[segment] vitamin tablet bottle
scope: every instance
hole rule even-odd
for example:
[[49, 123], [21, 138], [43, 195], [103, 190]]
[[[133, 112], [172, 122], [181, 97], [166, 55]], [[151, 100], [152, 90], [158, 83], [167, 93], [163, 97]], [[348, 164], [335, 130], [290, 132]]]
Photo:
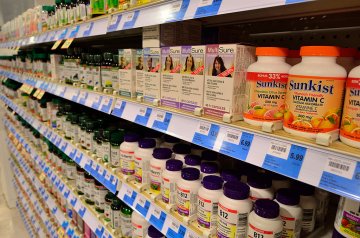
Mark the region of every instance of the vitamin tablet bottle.
[[209, 175], [215, 175], [220, 176], [219, 171], [218, 165], [216, 163], [212, 162], [202, 162], [200, 166], [201, 175], [201, 179]]
[[132, 237], [137, 238], [145, 238], [146, 234], [147, 234], [148, 228], [150, 225], [141, 215], [136, 212], [133, 212], [132, 215], [131, 219], [132, 227]]
[[162, 137], [162, 133], [159, 132], [151, 129], [147, 130], [146, 130], [144, 134], [144, 138], [149, 139], [154, 139], [156, 142], [156, 146], [154, 147], [160, 147], [162, 142], [163, 142]]
[[122, 202], [119, 198], [115, 197], [113, 200], [111, 207], [111, 228], [114, 229], [119, 229], [121, 226], [121, 210]]
[[223, 182], [235, 181], [239, 181], [240, 175], [240, 173], [234, 170], [232, 170], [226, 169], [228, 170], [223, 170], [220, 174], [221, 178], [225, 181]]
[[330, 196], [329, 192], [326, 191], [316, 187], [314, 195], [317, 201], [316, 218], [316, 224], [319, 225], [323, 225], [327, 217], [328, 208], [330, 197]]
[[217, 233], [217, 238], [245, 237], [247, 233], [247, 226], [248, 216], [252, 209], [252, 203], [249, 197], [250, 188], [246, 183], [232, 181], [225, 183], [223, 190], [223, 194], [219, 200], [218, 212]]
[[247, 70], [246, 77], [246, 108], [244, 108], [244, 121], [249, 124], [257, 126], [262, 126], [263, 122], [280, 121], [283, 119], [285, 107], [285, 100], [286, 88], [288, 77], [288, 73], [291, 66], [285, 62], [286, 57], [288, 53], [288, 49], [275, 47], [256, 47], [256, 54], [258, 57], [258, 61], [250, 65]]
[[84, 183], [84, 187], [85, 201], [87, 204], [94, 205], [94, 194], [95, 180], [89, 173], [85, 171], [84, 176], [85, 180]]
[[104, 212], [104, 220], [108, 222], [112, 221], [111, 220], [111, 215], [112, 217], [111, 210], [111, 206], [113, 202], [113, 201], [116, 197], [113, 193], [109, 191], [106, 195], [105, 197]]
[[274, 191], [272, 188], [272, 182], [270, 177], [264, 174], [254, 174], [250, 176], [249, 176], [247, 180], [247, 183], [250, 187], [250, 199], [254, 202], [259, 199], [268, 199], [272, 200], [274, 197]]
[[108, 129], [104, 129], [102, 133], [102, 140], [101, 149], [102, 155], [101, 160], [102, 158], [103, 163], [108, 163], [110, 160], [111, 147], [110, 142], [110, 130]]
[[85, 181], [84, 174], [85, 173], [84, 169], [77, 165], [76, 168], [76, 186], [77, 192], [79, 195], [83, 195], [84, 193], [84, 185]]
[[107, 195], [108, 191], [105, 186], [96, 180], [95, 181], [94, 198], [95, 206], [95, 210], [99, 213], [104, 213], [105, 205], [105, 196]]
[[110, 134], [110, 163], [112, 167], [120, 167], [120, 144], [122, 143], [124, 135], [124, 131], [122, 130], [117, 130]]
[[348, 74], [355, 66], [356, 68], [355, 59], [357, 53], [357, 49], [355, 48], [341, 48], [340, 51], [340, 55], [337, 59], [337, 63], [345, 68]]
[[315, 225], [316, 215], [317, 201], [315, 197], [314, 196], [314, 187], [305, 184], [301, 184], [297, 186], [296, 185], [296, 189], [300, 194], [300, 206], [303, 210], [302, 229], [301, 234], [303, 235], [311, 233], [314, 229]]
[[220, 176], [210, 175], [204, 178], [201, 186], [198, 192], [197, 222], [200, 227], [211, 230], [215, 228], [217, 224], [217, 220], [218, 206], [219, 200], [223, 193], [222, 187], [223, 185], [223, 180]]
[[150, 161], [150, 190], [155, 193], [160, 193], [161, 189], [161, 178], [164, 168], [165, 170], [166, 161], [172, 158], [172, 153], [171, 149], [165, 148], [155, 148], [153, 152], [152, 157]]
[[121, 211], [121, 229], [122, 237], [127, 238], [133, 237], [132, 236], [132, 224], [131, 219], [133, 211], [130, 207], [123, 203], [122, 202]]
[[185, 159], [184, 159], [186, 155], [191, 153], [191, 146], [187, 144], [179, 143], [175, 145], [174, 145], [172, 149], [173, 153], [173, 158], [176, 159], [180, 160], [184, 163], [185, 163]]
[[165, 238], [165, 236], [153, 226], [149, 226], [149, 229], [148, 227], [146, 238]]
[[288, 53], [288, 55], [286, 59], [286, 63], [287, 63], [292, 66], [297, 64], [301, 62], [300, 51], [298, 50], [289, 50]]
[[131, 175], [135, 173], [134, 153], [138, 146], [139, 135], [135, 134], [126, 134], [124, 137], [124, 141], [120, 146], [120, 165], [122, 174], [127, 175]]
[[183, 165], [182, 161], [173, 159], [166, 161], [166, 165], [165, 169], [162, 174], [162, 180], [161, 189], [162, 201], [167, 204], [175, 204], [176, 202], [176, 198], [177, 194], [176, 189], [176, 182], [181, 179], [181, 170], [183, 166]]
[[287, 88], [285, 110], [283, 124], [284, 130], [289, 133], [299, 136], [309, 138], [316, 138], [317, 134], [329, 132], [339, 129], [340, 123], [340, 117], [343, 104], [343, 95], [345, 88], [346, 70], [341, 66], [336, 63], [336, 57], [340, 55], [340, 48], [331, 46], [302, 46], [299, 53], [302, 57], [302, 62], [290, 68]]
[[136, 182], [142, 184], [149, 184], [150, 182], [150, 161], [152, 157], [153, 151], [156, 145], [156, 141], [153, 139], [140, 139], [138, 143], [138, 146], [134, 153], [134, 157], [135, 171], [134, 175], [135, 179]]
[[196, 168], [200, 170], [201, 161], [201, 157], [196, 155], [189, 154], [184, 157], [185, 164], [184, 167], [191, 167]]
[[353, 147], [360, 148], [360, 66], [353, 68], [349, 74], [348, 78], [346, 82], [346, 89], [344, 106], [343, 110], [341, 126], [340, 131], [340, 140], [344, 143], [348, 145]]
[[274, 201], [266, 199], [260, 199], [255, 202], [254, 206], [254, 210], [250, 213], [249, 218], [248, 225], [248, 229], [247, 233], [249, 238], [259, 238], [257, 237], [266, 238], [277, 238], [282, 237], [283, 225], [282, 221], [279, 215], [280, 211], [279, 204]]
[[352, 200], [348, 198], [341, 197], [339, 203], [337, 212], [334, 225], [335, 230], [334, 228], [335, 233], [340, 234], [340, 235], [334, 237], [345, 237], [347, 238], [360, 237], [360, 231], [357, 229], [360, 225], [360, 203], [357, 201]]
[[167, 148], [172, 149], [174, 145], [180, 142], [180, 139], [173, 137], [169, 135], [164, 135], [164, 142], [161, 143], [160, 148]]
[[201, 187], [200, 172], [197, 168], [185, 168], [181, 170], [181, 179], [177, 181], [176, 186], [177, 196], [176, 203], [177, 211], [180, 216], [187, 217], [194, 215], [197, 211], [197, 197], [199, 188]]
[[279, 204], [280, 208], [280, 216], [283, 223], [283, 233], [282, 237], [293, 238], [300, 238], [301, 227], [302, 217], [302, 210], [299, 205], [300, 197], [296, 190], [285, 188], [280, 188], [277, 192], [275, 201]]

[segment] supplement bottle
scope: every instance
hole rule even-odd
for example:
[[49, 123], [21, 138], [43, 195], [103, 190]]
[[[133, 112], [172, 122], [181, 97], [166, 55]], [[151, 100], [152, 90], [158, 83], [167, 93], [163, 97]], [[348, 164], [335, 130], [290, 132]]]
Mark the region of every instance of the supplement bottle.
[[202, 162], [200, 166], [201, 175], [200, 175], [202, 180], [205, 176], [211, 175], [215, 175], [220, 176], [219, 171], [218, 164], [217, 164], [213, 162]]
[[108, 191], [103, 184], [102, 184], [96, 180], [95, 181], [94, 197], [95, 205], [95, 210], [99, 213], [104, 213], [105, 205], [105, 196], [107, 195]]
[[327, 215], [329, 202], [330, 198], [329, 196], [329, 192], [326, 191], [316, 187], [314, 195], [317, 201], [316, 218], [316, 224], [319, 225], [323, 225], [326, 219]]
[[[163, 142], [162, 137], [162, 133], [151, 129], [144, 131], [144, 138], [150, 138], [155, 140], [156, 142], [156, 147], [161, 147], [161, 143]], [[170, 150], [172, 148], [171, 146]]]
[[101, 55], [97, 54], [95, 55], [94, 56], [94, 61], [93, 65], [91, 69], [92, 70], [93, 80], [94, 88], [96, 88], [100, 91], [102, 91], [101, 73], [101, 68], [102, 62], [101, 64], [102, 59]]
[[94, 126], [94, 122], [92, 121], [88, 121], [87, 123], [86, 121], [86, 125], [85, 142], [85, 146], [87, 150], [92, 151], [93, 151], [93, 138]]
[[120, 144], [122, 143], [124, 135], [124, 131], [122, 130], [117, 130], [113, 132], [112, 132], [110, 136], [110, 143], [111, 147], [110, 154], [110, 163], [112, 167], [120, 167]]
[[121, 210], [122, 202], [119, 198], [115, 197], [111, 205], [111, 228], [114, 229], [119, 229], [121, 226]]
[[316, 215], [317, 201], [315, 197], [314, 196], [314, 187], [304, 184], [300, 184], [295, 186], [296, 190], [300, 193], [300, 206], [303, 210], [302, 230], [301, 233], [303, 235], [311, 233], [314, 229], [315, 225]]
[[206, 150], [202, 147], [195, 144], [191, 144], [191, 154], [196, 155], [201, 157], [202, 152]]
[[95, 68], [94, 65], [94, 55], [88, 53], [86, 62], [87, 62], [86, 72], [85, 77], [86, 75], [86, 81], [87, 89], [92, 90], [94, 89], [94, 81], [93, 68]]
[[113, 61], [111, 69], [112, 81], [112, 86], [113, 90], [119, 91], [119, 56], [116, 54], [114, 54], [113, 57]]
[[78, 129], [78, 124], [79, 116], [77, 114], [73, 114], [71, 118], [71, 138], [76, 144], [79, 140]]
[[247, 226], [248, 216], [252, 209], [252, 203], [249, 197], [250, 188], [246, 183], [232, 181], [225, 183], [223, 190], [223, 195], [219, 199], [218, 211], [217, 234], [217, 238], [245, 237], [247, 233]]
[[301, 62], [300, 51], [298, 50], [288, 50], [288, 55], [286, 59], [286, 63], [292, 66], [293, 66]]
[[111, 150], [110, 141], [110, 130], [108, 129], [104, 129], [102, 133], [102, 146], [101, 150], [102, 152], [102, 158], [101, 158], [103, 163], [108, 163], [110, 160], [110, 154]]
[[346, 82], [346, 89], [344, 106], [340, 131], [340, 140], [344, 143], [348, 145], [353, 147], [360, 148], [360, 66], [353, 68], [349, 74], [348, 78]]
[[167, 148], [172, 149], [174, 145], [180, 142], [180, 139], [173, 137], [169, 135], [164, 135], [164, 142], [161, 143], [160, 148]]
[[279, 204], [280, 208], [280, 216], [283, 223], [283, 233], [282, 237], [291, 238], [300, 238], [301, 227], [302, 217], [302, 210], [299, 205], [300, 197], [296, 190], [285, 188], [280, 188], [277, 192], [275, 201]]
[[288, 53], [288, 49], [275, 47], [256, 47], [256, 54], [258, 57], [258, 61], [250, 65], [247, 70], [246, 77], [246, 96], [247, 108], [244, 108], [244, 121], [249, 124], [256, 126], [262, 126], [263, 122], [281, 121], [283, 118], [285, 110], [285, 100], [286, 88], [288, 77], [288, 73], [291, 66], [285, 62], [286, 57]]
[[254, 206], [254, 210], [250, 213], [249, 217], [248, 226], [248, 231], [247, 233], [249, 238], [259, 238], [257, 237], [266, 238], [277, 238], [282, 237], [283, 223], [279, 215], [280, 211], [279, 204], [274, 201], [266, 199], [260, 199], [255, 202]]
[[79, 133], [80, 141], [80, 142], [82, 149], [86, 149], [86, 122], [88, 119], [85, 115], [79, 123], [80, 129]]
[[250, 199], [254, 202], [259, 199], [268, 199], [272, 200], [274, 197], [274, 192], [272, 188], [272, 182], [270, 176], [266, 176], [265, 174], [254, 174], [250, 176], [249, 176], [247, 180], [247, 183], [250, 187]]
[[[331, 46], [302, 46], [299, 53], [302, 57], [302, 62], [290, 68], [286, 97], [286, 101], [283, 125], [285, 131], [294, 135], [309, 138], [316, 138], [317, 134], [331, 132], [339, 129], [340, 123], [340, 117], [343, 104], [343, 95], [345, 88], [346, 70], [336, 63], [336, 57], [340, 55], [340, 48]], [[306, 106], [303, 102], [307, 102]]]
[[191, 146], [187, 144], [179, 143], [175, 145], [174, 145], [172, 149], [173, 153], [173, 158], [179, 160], [180, 160], [184, 163], [185, 163], [185, 159], [184, 158], [186, 155], [191, 153]]
[[235, 181], [239, 181], [240, 175], [240, 173], [235, 171], [236, 170], [232, 170], [226, 169], [228, 170], [224, 170], [220, 173], [220, 177], [225, 181], [223, 182]]
[[71, 122], [71, 118], [73, 114], [71, 113], [69, 113], [66, 117], [64, 124], [65, 139], [69, 140], [71, 139], [72, 129]]
[[191, 167], [196, 168], [200, 170], [201, 161], [201, 157], [196, 155], [189, 154], [184, 157], [185, 164], [184, 167]]
[[134, 155], [134, 151], [137, 149], [138, 145], [139, 136], [136, 134], [126, 134], [124, 137], [124, 141], [120, 146], [120, 165], [122, 174], [126, 175], [130, 175], [134, 174], [135, 170]]
[[112, 206], [113, 200], [117, 197], [111, 192], [109, 190], [105, 197], [104, 212], [104, 219], [106, 222], [110, 222], [112, 217], [111, 208], [111, 204]]
[[102, 142], [102, 135], [100, 130], [95, 130], [94, 133], [93, 137], [93, 141], [94, 147], [93, 152], [96, 156], [97, 158], [101, 158], [103, 157]]
[[198, 194], [197, 221], [199, 226], [211, 230], [216, 228], [217, 222], [218, 205], [220, 197], [223, 195], [222, 187], [223, 185], [223, 180], [220, 176], [210, 175], [204, 178], [202, 182], [203, 185], [199, 188]]
[[150, 161], [152, 157], [153, 151], [156, 145], [156, 141], [153, 139], [140, 139], [138, 143], [138, 146], [134, 153], [135, 173], [134, 172], [135, 181], [140, 184], [149, 184], [150, 182]]
[[199, 188], [201, 187], [200, 172], [197, 168], [185, 168], [181, 170], [181, 179], [176, 182], [176, 186], [177, 196], [176, 203], [177, 211], [179, 215], [185, 217], [189, 217], [197, 213], [197, 197]]
[[148, 228], [146, 238], [165, 238], [165, 236], [153, 226], [152, 225], [148, 227], [150, 228]]
[[112, 93], [113, 88], [112, 81], [112, 71], [113, 57], [112, 53], [108, 52], [105, 52], [103, 55], [103, 63], [101, 66], [101, 79], [104, 90], [105, 89], [109, 90], [109, 93]]
[[66, 175], [67, 179], [72, 180], [74, 180], [76, 178], [77, 172], [76, 168], [76, 164], [71, 158], [67, 157], [66, 160]]
[[160, 193], [161, 189], [161, 185], [162, 179], [161, 181], [163, 170], [165, 169], [166, 161], [172, 158], [172, 153], [171, 149], [165, 148], [155, 148], [153, 152], [152, 157], [150, 160], [150, 190], [155, 193]]
[[121, 207], [121, 229], [122, 237], [127, 238], [133, 237], [132, 236], [132, 216], [133, 210], [125, 204], [123, 203]]
[[175, 204], [176, 202], [176, 198], [177, 194], [176, 189], [176, 182], [181, 179], [181, 170], [183, 166], [183, 165], [182, 161], [173, 159], [166, 161], [166, 165], [165, 169], [162, 174], [162, 180], [161, 189], [162, 201], [167, 204]]
[[337, 58], [336, 63], [344, 67], [348, 74], [355, 66], [356, 68], [355, 59], [357, 53], [357, 49], [355, 48], [341, 48], [340, 51], [340, 56]]
[[360, 232], [358, 228], [359, 228], [360, 224], [360, 203], [357, 201], [352, 200], [348, 198], [341, 197], [339, 203], [334, 225], [334, 232], [341, 235], [335, 236], [337, 237], [356, 238], [360, 237]]
[[146, 234], [147, 234], [148, 228], [150, 225], [141, 215], [136, 212], [133, 212], [132, 215], [131, 219], [132, 227], [132, 237], [135, 238], [145, 238]]
[[89, 173], [85, 171], [84, 176], [85, 181], [84, 182], [84, 186], [85, 202], [90, 205], [94, 205], [94, 194], [95, 184], [95, 180]]

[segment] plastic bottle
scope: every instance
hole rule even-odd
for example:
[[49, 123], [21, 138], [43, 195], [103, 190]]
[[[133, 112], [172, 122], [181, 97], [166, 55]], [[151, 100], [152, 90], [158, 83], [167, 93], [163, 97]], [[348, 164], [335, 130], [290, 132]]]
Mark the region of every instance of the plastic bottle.
[[79, 134], [80, 140], [80, 142], [82, 149], [86, 149], [86, 122], [88, 119], [89, 118], [85, 117], [79, 122], [80, 130]]
[[291, 238], [300, 238], [301, 227], [302, 217], [302, 209], [299, 205], [300, 197], [296, 190], [285, 188], [280, 188], [277, 192], [275, 201], [279, 204], [280, 208], [280, 216], [282, 220], [283, 224], [283, 233], [282, 237]]
[[189, 154], [185, 156], [184, 159], [185, 164], [184, 167], [191, 167], [196, 168], [200, 170], [201, 161], [201, 157], [197, 155], [196, 155]]
[[110, 222], [112, 217], [111, 204], [112, 206], [113, 200], [117, 197], [111, 192], [109, 190], [105, 197], [104, 212], [104, 219], [106, 222]]
[[317, 201], [316, 218], [316, 224], [318, 225], [322, 225], [324, 224], [327, 217], [329, 201], [330, 199], [329, 194], [330, 196], [329, 192], [326, 191], [316, 187], [314, 195]]
[[113, 57], [113, 61], [111, 69], [112, 81], [112, 86], [113, 90], [119, 91], [119, 56], [116, 54], [114, 54]]
[[92, 151], [93, 149], [93, 137], [94, 127], [94, 123], [93, 121], [89, 121], [86, 123], [86, 127], [85, 142], [85, 146], [87, 150]]
[[148, 228], [146, 238], [165, 238], [165, 236], [153, 226], [152, 225], [148, 227], [150, 228]]
[[236, 170], [232, 170], [226, 169], [228, 170], [223, 170], [220, 174], [221, 178], [225, 181], [223, 182], [236, 181], [240, 181], [240, 176], [239, 172], [235, 171]]
[[93, 78], [94, 88], [96, 88], [100, 91], [102, 91], [101, 73], [102, 57], [102, 56], [98, 54], [95, 54], [93, 63], [94, 62], [91, 69], [92, 71]]
[[78, 11], [77, 15], [79, 16], [80, 20], [85, 21], [87, 17], [87, 13], [85, 1], [83, 0], [78, 0], [77, 6], [78, 4], [78, 8], [77, 12]]
[[339, 203], [334, 224], [334, 232], [333, 237], [350, 238], [357, 237], [355, 238], [360, 237], [360, 231], [357, 229], [360, 225], [360, 203], [357, 201], [352, 200], [348, 198], [341, 197]]
[[275, 47], [256, 47], [256, 54], [258, 57], [257, 61], [248, 67], [246, 76], [247, 102], [247, 108], [245, 108], [243, 115], [246, 123], [256, 126], [262, 126], [264, 122], [268, 122], [281, 121], [283, 118], [285, 110], [285, 100], [286, 88], [288, 77], [288, 73], [291, 66], [285, 62], [286, 57], [288, 53], [288, 49]]
[[298, 50], [289, 50], [288, 53], [288, 55], [286, 59], [286, 63], [287, 63], [292, 66], [293, 66], [301, 62], [300, 51]]
[[110, 160], [111, 147], [110, 142], [110, 130], [107, 128], [108, 129], [104, 129], [102, 133], [102, 149], [101, 147], [102, 154], [102, 158], [101, 158], [103, 163], [108, 163]]
[[202, 180], [205, 176], [211, 175], [215, 175], [220, 176], [219, 171], [218, 165], [216, 163], [212, 162], [202, 162], [200, 166], [201, 175], [200, 176]]
[[111, 72], [113, 61], [113, 57], [112, 53], [108, 52], [104, 52], [106, 53], [103, 53], [103, 63], [101, 66], [101, 78], [104, 89], [108, 89], [111, 94], [113, 89], [112, 80], [112, 72]]
[[206, 229], [212, 230], [212, 229], [216, 228], [217, 222], [218, 205], [220, 197], [223, 195], [222, 187], [223, 185], [223, 180], [220, 176], [209, 175], [204, 178], [202, 182], [204, 184], [200, 188], [198, 192], [198, 200], [197, 215], [197, 219], [198, 225]]
[[167, 204], [175, 204], [176, 202], [176, 195], [177, 197], [176, 188], [176, 183], [180, 178], [181, 180], [181, 170], [183, 166], [183, 165], [182, 161], [178, 160], [170, 159], [172, 160], [167, 160], [166, 163], [165, 169], [162, 174], [162, 180], [161, 189], [162, 201]]
[[153, 151], [156, 145], [156, 141], [153, 139], [140, 139], [138, 143], [138, 146], [134, 153], [134, 165], [135, 163], [134, 173], [135, 181], [140, 184], [149, 184], [150, 182], [150, 161], [152, 157]]
[[159, 193], [161, 190], [161, 178], [164, 168], [165, 170], [166, 161], [170, 159], [171, 159], [172, 153], [171, 149], [165, 148], [155, 148], [153, 152], [152, 157], [150, 161], [150, 189], [152, 192]]
[[77, 172], [76, 168], [76, 164], [71, 158], [67, 157], [66, 164], [66, 175], [67, 179], [72, 180], [74, 180], [76, 177]]
[[76, 144], [79, 140], [78, 129], [78, 124], [79, 116], [77, 114], [73, 114], [71, 118], [71, 138]]
[[99, 181], [95, 180], [94, 197], [95, 206], [95, 210], [99, 213], [104, 213], [105, 205], [105, 196], [107, 195], [108, 191], [103, 184], [102, 185]]
[[161, 143], [160, 148], [167, 148], [172, 149], [174, 145], [180, 142], [180, 139], [173, 137], [169, 135], [164, 135], [164, 142]]
[[85, 201], [87, 204], [94, 205], [94, 194], [95, 180], [89, 173], [85, 171], [84, 176], [85, 180], [84, 181], [84, 191]]
[[344, 107], [342, 117], [342, 121], [340, 131], [340, 140], [344, 143], [348, 145], [353, 147], [360, 148], [360, 66], [356, 66], [353, 70], [350, 71], [346, 84], [346, 89]]
[[87, 55], [87, 61], [86, 59], [87, 64], [85, 78], [86, 76], [86, 81], [87, 89], [92, 90], [94, 89], [94, 77], [93, 73], [94, 63], [94, 55], [90, 54]]
[[119, 229], [121, 226], [121, 210], [122, 202], [119, 198], [115, 197], [111, 205], [111, 228], [114, 229]]
[[[325, 133], [334, 131], [338, 129], [340, 124], [340, 117], [343, 104], [343, 95], [345, 87], [346, 70], [336, 63], [336, 58], [340, 53], [340, 48], [331, 46], [302, 46], [299, 53], [302, 57], [302, 62], [290, 68], [286, 97], [286, 102], [283, 125], [285, 131], [294, 135], [309, 138], [316, 138], [318, 133]], [[308, 103], [307, 107], [303, 106], [305, 99]]]
[[186, 155], [191, 153], [191, 146], [187, 144], [181, 143], [177, 143], [179, 144], [175, 144], [172, 149], [173, 153], [173, 158], [176, 159], [180, 160], [184, 163], [185, 163], [185, 159], [184, 158]]
[[247, 224], [248, 216], [252, 209], [252, 203], [249, 198], [249, 194], [250, 190], [249, 186], [245, 183], [232, 181], [225, 183], [223, 190], [223, 195], [219, 199], [218, 212], [217, 235], [218, 238], [229, 237], [245, 237], [247, 233]]
[[150, 225], [141, 215], [136, 212], [133, 212], [132, 215], [131, 219], [132, 227], [132, 237], [135, 238], [145, 238], [146, 235], [149, 227]]
[[[162, 137], [163, 134], [160, 132], [150, 129], [148, 130], [146, 130], [144, 134], [144, 138], [150, 138], [155, 140], [156, 142], [156, 147], [161, 147], [161, 143], [163, 142]], [[172, 148], [171, 146], [170, 150]]]
[[189, 217], [197, 213], [197, 196], [199, 188], [201, 187], [200, 172], [197, 168], [183, 168], [181, 171], [181, 179], [176, 182], [176, 186], [177, 196], [176, 203], [177, 211], [179, 215], [185, 217]]
[[355, 48], [341, 48], [340, 51], [340, 56], [337, 58], [336, 63], [344, 67], [348, 73], [355, 67], [356, 67], [355, 60], [356, 55], [357, 53], [357, 49]]
[[120, 144], [122, 143], [124, 135], [124, 131], [122, 130], [117, 130], [112, 133], [111, 132], [110, 139], [111, 148], [110, 159], [110, 163], [112, 167], [120, 167]]
[[135, 150], [138, 148], [138, 144], [139, 136], [136, 134], [129, 133], [124, 136], [124, 141], [120, 146], [120, 165], [122, 174], [126, 175], [130, 175], [134, 174], [135, 170], [134, 155]]
[[259, 199], [268, 199], [272, 200], [274, 197], [274, 192], [272, 188], [272, 182], [270, 177], [264, 174], [254, 174], [250, 176], [249, 176], [247, 180], [247, 183], [250, 187], [250, 199], [254, 202]]
[[248, 237], [274, 238], [282, 237], [283, 223], [279, 215], [280, 211], [279, 204], [271, 200], [265, 199], [260, 199], [255, 202], [254, 206], [254, 210], [250, 213], [249, 217], [248, 226]]
[[300, 206], [303, 210], [302, 230], [301, 233], [303, 235], [311, 233], [314, 229], [315, 227], [316, 215], [317, 201], [315, 197], [314, 196], [314, 187], [305, 184], [301, 184], [296, 186], [296, 190], [300, 193]]
[[132, 216], [133, 210], [125, 204], [123, 203], [121, 207], [121, 229], [122, 237], [127, 238], [133, 237], [132, 236]]

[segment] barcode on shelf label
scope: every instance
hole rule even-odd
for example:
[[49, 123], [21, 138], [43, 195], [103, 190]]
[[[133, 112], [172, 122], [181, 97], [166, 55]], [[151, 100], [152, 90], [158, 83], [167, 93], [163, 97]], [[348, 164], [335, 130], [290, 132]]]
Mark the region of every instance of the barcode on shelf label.
[[271, 142], [270, 146], [267, 153], [268, 155], [272, 155], [272, 156], [286, 160], [287, 160], [290, 150], [291, 145], [286, 143], [278, 142]]
[[234, 144], [239, 145], [241, 136], [241, 132], [237, 131], [229, 130], [227, 130], [226, 135], [224, 139], [227, 142]]
[[127, 22], [132, 21], [132, 20], [134, 16], [134, 12], [131, 12], [124, 15], [125, 22]]
[[146, 108], [144, 107], [143, 107], [139, 109], [139, 111], [138, 115], [141, 116], [145, 116], [146, 112]]
[[197, 132], [200, 132], [198, 133], [205, 135], [206, 137], [209, 133], [211, 125], [210, 123], [200, 122], [198, 128], [197, 127]]
[[156, 113], [156, 119], [155, 120], [162, 122], [164, 122], [165, 116], [165, 112], [159, 111]]
[[328, 158], [327, 161], [324, 171], [349, 179], [352, 179], [356, 166], [356, 162], [351, 160], [338, 158]]

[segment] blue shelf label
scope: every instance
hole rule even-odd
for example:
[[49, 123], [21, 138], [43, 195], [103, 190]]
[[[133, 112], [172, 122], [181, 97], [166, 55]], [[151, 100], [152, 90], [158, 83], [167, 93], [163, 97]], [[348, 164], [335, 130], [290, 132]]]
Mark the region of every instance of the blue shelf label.
[[63, 92], [60, 92], [59, 96], [64, 98], [64, 96], [66, 92], [67, 88], [65, 86], [62, 91]]
[[85, 27], [85, 31], [83, 33], [83, 37], [87, 37], [90, 36], [92, 30], [94, 25], [94, 22], [89, 22], [91, 23], [87, 23], [87, 25]]
[[136, 204], [135, 208], [139, 213], [145, 217], [147, 216], [149, 209], [151, 205], [151, 203], [145, 198], [141, 196], [138, 200], [137, 204]]
[[68, 31], [68, 28], [65, 28], [61, 33], [58, 39], [59, 40], [60, 40], [64, 39]]
[[62, 146], [61, 145], [61, 149], [65, 154], [65, 151], [68, 145], [68, 142], [64, 142]]
[[254, 135], [249, 133], [243, 132], [238, 131], [228, 130], [225, 135], [220, 151], [220, 153], [228, 155], [243, 161], [245, 161], [250, 150]]
[[70, 204], [74, 207], [77, 201], [77, 199], [75, 196], [74, 198], [70, 200]]
[[140, 108], [139, 112], [135, 119], [135, 123], [145, 126], [147, 125], [149, 118], [152, 112], [152, 108]]
[[67, 221], [63, 221], [62, 226], [65, 230], [66, 230], [69, 224], [69, 222]]
[[105, 113], [110, 113], [112, 104], [113, 102], [113, 98], [109, 97], [104, 97], [103, 100], [102, 105], [100, 109], [100, 111], [104, 112]]
[[60, 137], [58, 138], [57, 139], [57, 140], [55, 144], [59, 149], [60, 146], [61, 141], [62, 143], [62, 138]]
[[167, 217], [166, 213], [162, 211], [155, 208], [153, 212], [153, 214], [151, 214], [149, 221], [152, 225], [160, 231], [161, 231], [164, 225], [165, 221]]
[[124, 110], [126, 106], [126, 101], [117, 100], [115, 104], [114, 108], [111, 114], [117, 117], [121, 118]]
[[305, 158], [306, 151], [307, 149], [303, 147], [295, 145], [291, 145], [286, 143], [276, 142], [271, 142], [270, 147], [265, 157], [264, 163], [263, 163], [262, 167], [269, 170], [291, 177], [297, 179], [303, 162]]
[[[102, 226], [100, 225], [96, 228], [95, 233], [97, 236], [98, 237], [102, 237], [103, 234], [105, 230], [106, 229]], [[100, 228], [98, 227], [101, 226]]]
[[69, 154], [68, 156], [72, 159], [74, 160], [77, 152], [77, 150], [78, 149], [74, 148], [73, 149]]
[[69, 38], [75, 38], [80, 28], [80, 25], [78, 25], [74, 27], [70, 33]]
[[168, 229], [166, 235], [166, 237], [173, 238], [183, 238], [185, 235], [187, 229], [183, 225], [175, 224], [175, 222], [172, 222], [171, 226]]
[[109, 181], [108, 179], [105, 185], [108, 185], [106, 186], [112, 193], [116, 193], [116, 192], [118, 181], [118, 179], [112, 175], [111, 174]]
[[170, 123], [172, 117], [172, 113], [159, 111], [156, 113], [156, 117], [153, 123], [152, 128], [155, 129], [159, 130], [163, 132], [166, 132]]
[[170, 12], [168, 16], [165, 18], [167, 19], [166, 22], [180, 21], [183, 20], [184, 17], [189, 5], [190, 1], [191, 0], [183, 0], [173, 3], [172, 3]]
[[78, 212], [78, 214], [79, 214], [81, 218], [83, 218], [86, 211], [86, 207], [81, 206], [81, 207]]
[[55, 214], [57, 211], [57, 207], [54, 207], [52, 210], [52, 214]]
[[220, 126], [218, 125], [205, 122], [200, 122], [198, 127], [193, 137], [192, 142], [196, 144], [204, 147], [209, 149], [213, 149], [216, 140], [220, 129]]
[[141, 11], [137, 10], [136, 11], [129, 13], [128, 12], [126, 16], [124, 16], [125, 19], [124, 20], [126, 21], [123, 26], [122, 30], [124, 30], [128, 29], [133, 28], [136, 22], [136, 21], [138, 18], [140, 12]]
[[200, 0], [200, 3], [195, 13], [194, 18], [198, 18], [212, 16], [217, 15], [218, 12], [220, 8], [222, 1], [223, 0]]
[[67, 189], [64, 194], [64, 196], [67, 200], [70, 194], [70, 190], [68, 189]]
[[68, 237], [72, 237], [74, 234], [74, 230], [71, 228], [68, 229], [66, 235], [67, 233]]
[[82, 91], [79, 96], [79, 100], [78, 103], [84, 105], [85, 105], [87, 99], [89, 94], [86, 92], [84, 92]]
[[123, 200], [126, 203], [130, 205], [128, 206], [133, 206], [135, 200], [137, 196], [137, 192], [131, 189], [132, 191], [131, 195], [127, 193], [125, 193]]
[[111, 18], [108, 24], [107, 31], [107, 32], [111, 32], [116, 31], [121, 20], [122, 16], [120, 13], [119, 15], [115, 15], [111, 16]]
[[79, 151], [76, 153], [75, 162], [80, 165], [81, 161], [83, 157], [83, 153], [80, 151]]
[[73, 102], [77, 102], [78, 100], [78, 98], [80, 94], [80, 90], [79, 90], [75, 91], [75, 92], [71, 99]]
[[93, 102], [91, 106], [91, 108], [96, 109], [94, 110], [98, 110], [100, 105], [103, 98], [103, 96], [97, 96], [99, 95], [95, 96], [98, 97], [98, 100]]

